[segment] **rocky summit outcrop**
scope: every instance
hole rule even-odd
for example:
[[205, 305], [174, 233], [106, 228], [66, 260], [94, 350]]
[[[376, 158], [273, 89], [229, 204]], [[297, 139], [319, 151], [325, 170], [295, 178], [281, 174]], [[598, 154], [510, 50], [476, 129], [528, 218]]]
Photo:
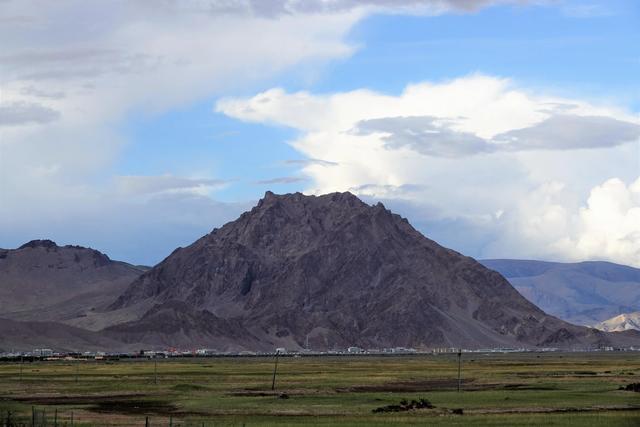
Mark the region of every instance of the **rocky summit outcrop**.
[[637, 336], [608, 334], [592, 329], [572, 325], [546, 314], [524, 298], [498, 273], [465, 256], [441, 246], [419, 233], [404, 218], [392, 213], [381, 204], [369, 206], [350, 193], [334, 193], [316, 197], [297, 194], [276, 195], [268, 191], [255, 208], [183, 249], [179, 248], [159, 264], [135, 280], [108, 309], [116, 311], [139, 310], [139, 318], [104, 330], [112, 337], [170, 345], [198, 344], [226, 348], [269, 349], [276, 347], [301, 348], [307, 341], [312, 349], [342, 348], [353, 345], [369, 348], [402, 346], [420, 348], [447, 347], [587, 347], [640, 341]]

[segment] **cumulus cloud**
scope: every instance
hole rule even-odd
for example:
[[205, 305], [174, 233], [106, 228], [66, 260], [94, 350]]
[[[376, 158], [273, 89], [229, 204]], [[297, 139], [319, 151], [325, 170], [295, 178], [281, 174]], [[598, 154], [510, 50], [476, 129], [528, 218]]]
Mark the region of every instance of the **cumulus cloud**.
[[[91, 212], [104, 229], [118, 227], [100, 195], [121, 207], [127, 199], [135, 200], [136, 209], [153, 214], [152, 205], [162, 195], [185, 193], [211, 198], [218, 187], [216, 181], [194, 180], [176, 176], [152, 177], [112, 177], [113, 166], [127, 142], [116, 130], [131, 111], [153, 114], [175, 108], [235, 88], [266, 79], [306, 63], [318, 65], [350, 55], [356, 48], [344, 40], [349, 29], [364, 16], [362, 11], [348, 10], [338, 13], [290, 13], [271, 20], [262, 15], [213, 13], [205, 2], [157, 2], [119, 1], [107, 3], [90, 3], [74, 0], [43, 2], [26, 0], [4, 2], [0, 14], [0, 60], [3, 70], [0, 76], [2, 90], [0, 154], [0, 235], [28, 234], [34, 226], [20, 219], [28, 218], [35, 224], [51, 223], [51, 218], [42, 207], [46, 206], [63, 213], [56, 221], [66, 224], [70, 236], [76, 225], [73, 219], [76, 212]], [[184, 218], [183, 214], [174, 210], [164, 210]], [[212, 201], [207, 207], [222, 206]]]
[[570, 228], [575, 231], [553, 243], [553, 247], [560, 252], [572, 254], [575, 259], [580, 259], [597, 257], [640, 266], [640, 176], [627, 186], [622, 180], [615, 178], [610, 179], [592, 189], [585, 206], [580, 207], [576, 216], [567, 219], [576, 223]]
[[[421, 13], [470, 12], [502, 1], [442, 0], [331, 0], [117, 1], [108, 3], [73, 0], [46, 2], [26, 0], [4, 2], [0, 15], [0, 62], [4, 65], [0, 80], [3, 90], [2, 131], [0, 142], [0, 233], [6, 246], [16, 246], [29, 238], [47, 236], [61, 242], [85, 244], [106, 250], [114, 257], [152, 264], [178, 244], [187, 244], [213, 226], [233, 218], [252, 204], [221, 203], [212, 198], [223, 183], [217, 179], [170, 175], [113, 177], [114, 163], [128, 142], [116, 130], [130, 112], [156, 113], [176, 108], [310, 64], [317, 68], [330, 61], [350, 56], [357, 48], [345, 37], [352, 27], [370, 13]], [[494, 232], [520, 213], [522, 195], [549, 179], [571, 184], [570, 194], [589, 194], [589, 189], [601, 184], [614, 163], [619, 177], [628, 183], [630, 174], [637, 174], [637, 165], [629, 166], [637, 146], [623, 141], [636, 130], [620, 124], [638, 123], [638, 117], [576, 100], [531, 94], [503, 79], [477, 76], [447, 82], [410, 85], [397, 97], [364, 90], [324, 95], [273, 89], [250, 99], [226, 99], [217, 104], [217, 110], [242, 120], [285, 125], [301, 130], [302, 136], [291, 143], [306, 160], [292, 161], [309, 180], [309, 192], [352, 190], [370, 199], [388, 197], [386, 204], [405, 213], [428, 234], [456, 240], [452, 245], [474, 255], [483, 254], [484, 246], [465, 247], [466, 241], [494, 243]], [[592, 131], [584, 139], [591, 150], [545, 150], [493, 150], [489, 156], [471, 155], [485, 152], [480, 140], [509, 145], [526, 142], [530, 147], [559, 128], [543, 122], [561, 114], [578, 117], [598, 117], [614, 142], [595, 141]], [[520, 247], [513, 240], [501, 247]], [[578, 233], [567, 241], [579, 242]], [[535, 247], [548, 247], [547, 239]], [[571, 140], [560, 145], [573, 147]]]
[[[107, 3], [64, 0], [53, 2], [23, 0], [2, 2], [0, 13], [0, 51], [2, 99], [0, 121], [3, 131], [0, 146], [1, 236], [29, 231], [33, 227], [17, 218], [29, 219], [34, 223], [47, 223], [51, 217], [42, 206], [67, 214], [56, 220], [75, 230], [76, 222], [73, 218], [76, 212], [92, 212], [105, 230], [117, 226], [100, 196], [122, 207], [127, 198], [135, 201], [136, 208], [151, 214], [160, 197], [211, 197], [218, 186], [217, 180], [204, 180], [174, 176], [148, 177], [113, 177], [114, 163], [128, 142], [116, 130], [131, 112], [153, 114], [177, 108], [221, 93], [273, 78], [280, 73], [311, 64], [316, 70], [325, 63], [350, 56], [358, 48], [345, 37], [357, 22], [373, 13], [422, 13], [431, 14], [472, 11], [497, 2], [450, 0], [395, 1], [375, 0], [359, 2], [348, 0], [195, 0], [158, 2], [119, 0]], [[335, 163], [330, 157], [312, 157], [304, 168], [328, 169]]]
[[[564, 98], [520, 87], [505, 79], [479, 75], [474, 75], [437, 83], [426, 82], [410, 85], [397, 96], [362, 90], [331, 94], [291, 93], [275, 88], [248, 98], [227, 98], [217, 103], [216, 110], [245, 121], [289, 126], [302, 132], [290, 144], [307, 158], [335, 161], [336, 166], [303, 165], [302, 172], [311, 179], [306, 192], [317, 193], [349, 190], [372, 200], [383, 199], [388, 206], [396, 207], [428, 235], [440, 238], [442, 242], [475, 257], [510, 256], [563, 259], [604, 258], [637, 264], [637, 260], [619, 251], [609, 252], [602, 243], [591, 251], [578, 250], [580, 223], [574, 219], [592, 190], [614, 175], [626, 183], [637, 178], [640, 143], [640, 118], [632, 113], [608, 106], [604, 107], [585, 100]], [[634, 233], [626, 233], [620, 241], [629, 241]]]

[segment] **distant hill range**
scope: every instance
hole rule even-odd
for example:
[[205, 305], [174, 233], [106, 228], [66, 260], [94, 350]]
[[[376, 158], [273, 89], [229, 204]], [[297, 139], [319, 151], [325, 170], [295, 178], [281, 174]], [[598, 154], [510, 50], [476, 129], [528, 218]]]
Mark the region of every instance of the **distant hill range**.
[[594, 326], [598, 329], [609, 332], [616, 332], [630, 330], [640, 330], [640, 310], [639, 312], [627, 313], [621, 314], [610, 319], [608, 319]]
[[524, 260], [500, 259], [479, 261], [484, 265], [500, 273], [510, 281], [522, 295], [548, 313], [573, 323], [592, 326], [617, 315], [640, 310], [640, 269], [608, 262], [595, 262], [564, 263]]
[[128, 285], [148, 268], [135, 266], [123, 262], [113, 261], [99, 251], [78, 246], [59, 246], [51, 240], [33, 240], [16, 249], [0, 249], [0, 349], [10, 349], [14, 347], [54, 345], [63, 349], [86, 348], [104, 348], [105, 344], [117, 345], [88, 331], [102, 329], [105, 325], [97, 321], [96, 313], [100, 313], [122, 293]]
[[173, 346], [186, 348], [207, 347], [222, 350], [273, 350], [276, 346], [299, 350], [307, 344], [313, 349], [409, 347], [423, 349], [438, 347], [546, 347], [579, 348], [609, 345], [640, 345], [640, 331], [606, 333], [595, 329], [576, 326], [549, 315], [520, 295], [502, 275], [463, 255], [443, 247], [419, 233], [404, 218], [390, 212], [381, 204], [369, 206], [350, 193], [336, 193], [320, 196], [296, 194], [276, 195], [268, 191], [255, 208], [184, 248], [179, 248], [149, 271], [114, 261], [92, 249], [58, 246], [48, 241], [35, 241], [15, 250], [5, 250], [0, 257], [0, 287], [2, 295], [0, 330], [0, 348], [32, 348], [38, 341], [57, 348], [82, 348], [135, 349]]

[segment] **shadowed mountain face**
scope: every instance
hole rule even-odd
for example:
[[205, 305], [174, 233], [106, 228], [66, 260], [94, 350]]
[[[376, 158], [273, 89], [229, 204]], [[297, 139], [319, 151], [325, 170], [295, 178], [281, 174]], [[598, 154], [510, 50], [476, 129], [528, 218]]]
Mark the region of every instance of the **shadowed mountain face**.
[[143, 273], [144, 269], [121, 262], [113, 261], [97, 250], [76, 246], [59, 246], [49, 240], [34, 240], [14, 250], [0, 249], [0, 318], [22, 321], [48, 321], [61, 322], [90, 329], [100, 329], [105, 326], [102, 322], [94, 323], [95, 314], [102, 311], [118, 297], [130, 283]]
[[576, 324], [593, 325], [622, 313], [634, 312], [640, 310], [640, 269], [608, 262], [599, 262], [561, 263], [526, 260], [507, 260], [497, 259], [480, 261], [487, 267], [497, 271], [506, 277], [521, 294], [546, 312]]
[[474, 260], [442, 247], [420, 234], [404, 219], [388, 211], [381, 204], [369, 206], [350, 193], [337, 193], [316, 197], [299, 194], [275, 195], [268, 192], [255, 208], [185, 248], [179, 248], [161, 263], [135, 280], [109, 309], [120, 311], [146, 307], [139, 319], [108, 328], [105, 332], [128, 341], [159, 342], [176, 345], [197, 342], [222, 348], [270, 349], [276, 346], [300, 348], [307, 338], [313, 349], [343, 348], [350, 345], [373, 347], [403, 346], [420, 348], [445, 346], [482, 347], [509, 346], [537, 346], [560, 347], [599, 345], [631, 339], [639, 342], [636, 336], [618, 336], [572, 325], [547, 315], [520, 295], [500, 274], [486, 268]]

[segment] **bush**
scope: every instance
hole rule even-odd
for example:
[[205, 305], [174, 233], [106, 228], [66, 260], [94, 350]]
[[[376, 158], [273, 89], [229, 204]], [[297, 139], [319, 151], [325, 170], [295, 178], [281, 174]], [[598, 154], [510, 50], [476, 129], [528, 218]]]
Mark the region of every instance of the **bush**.
[[398, 405], [389, 405], [376, 408], [371, 411], [374, 413], [401, 412], [419, 409], [430, 409], [434, 408], [434, 407], [429, 400], [422, 398], [416, 400], [411, 400], [410, 402], [406, 399], [401, 400]]

